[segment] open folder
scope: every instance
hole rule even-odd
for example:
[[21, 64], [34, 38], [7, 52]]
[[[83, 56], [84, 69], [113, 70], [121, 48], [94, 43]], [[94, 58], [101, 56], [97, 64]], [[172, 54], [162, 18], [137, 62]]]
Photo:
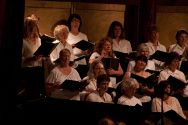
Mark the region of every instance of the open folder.
[[167, 79], [170, 83], [171, 86], [173, 90], [176, 90], [185, 88], [186, 84], [186, 83], [181, 80], [174, 77], [170, 75], [168, 79]]
[[167, 57], [168, 59], [169, 53], [168, 52], [164, 52], [164, 51], [157, 50], [154, 54], [150, 56], [150, 59], [154, 59], [159, 61], [166, 62]]
[[74, 46], [84, 51], [88, 49], [90, 49], [95, 46], [95, 43], [88, 41], [84, 40], [80, 40], [82, 41], [77, 42]]
[[141, 76], [137, 75], [133, 73], [131, 73], [131, 78], [137, 79], [136, 80], [141, 84], [148, 85], [146, 86], [151, 87], [156, 86], [154, 85], [158, 82], [157, 81], [156, 82], [157, 78], [156, 74], [151, 74], [149, 77], [145, 78]]
[[157, 123], [159, 123], [160, 120], [161, 122], [161, 118], [163, 118], [165, 122], [165, 125], [167, 124], [171, 125], [173, 122], [173, 125], [188, 125], [188, 121], [182, 117], [173, 110], [170, 110], [166, 112], [161, 113], [163, 112], [151, 112], [150, 116], [147, 118]]
[[48, 57], [55, 48], [59, 43], [55, 42], [57, 43], [54, 43], [55, 39], [55, 38], [49, 36], [44, 34], [45, 35], [43, 35], [39, 38], [41, 38], [41, 46], [35, 51], [34, 55], [37, 56], [42, 55], [44, 57]]
[[74, 80], [65, 80], [61, 85], [63, 89], [66, 89], [72, 91], [82, 91], [89, 83], [88, 84], [87, 80], [76, 81]]
[[129, 53], [125, 53], [117, 51], [114, 51], [114, 53], [118, 59], [119, 58], [121, 60], [135, 60], [137, 53], [137, 51], [133, 51]]
[[117, 58], [112, 58], [108, 57], [110, 58], [104, 58], [101, 60], [103, 63], [105, 69], [110, 69], [111, 68], [115, 70], [119, 70], [118, 69], [120, 62], [121, 61]]

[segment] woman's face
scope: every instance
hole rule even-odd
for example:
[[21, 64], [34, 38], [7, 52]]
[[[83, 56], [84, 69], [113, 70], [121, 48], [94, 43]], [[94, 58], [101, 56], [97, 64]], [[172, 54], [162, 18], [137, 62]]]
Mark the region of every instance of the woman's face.
[[80, 20], [76, 18], [73, 18], [71, 22], [71, 29], [74, 28], [75, 29], [79, 29], [80, 25]]
[[148, 63], [143, 62], [145, 61], [139, 60], [137, 62], [136, 60], [135, 69], [138, 71], [143, 71], [145, 68], [147, 64]]
[[179, 65], [179, 61], [180, 62], [178, 59], [174, 59], [174, 61], [173, 59], [169, 66], [170, 69], [173, 70], [178, 69]]
[[115, 38], [119, 38], [121, 34], [122, 30], [121, 32], [121, 27], [119, 26], [115, 26], [114, 29], [114, 34]]
[[105, 70], [103, 64], [99, 63], [97, 64], [96, 64], [93, 70], [94, 72], [95, 78], [96, 78], [100, 75], [105, 74]]
[[149, 49], [144, 49], [140, 51], [140, 55], [145, 55], [143, 56], [149, 57]]
[[178, 42], [180, 46], [185, 47], [187, 43], [188, 37], [186, 34], [181, 34], [178, 39]]
[[151, 34], [151, 39], [152, 41], [156, 41], [159, 40], [159, 32], [155, 31], [154, 30]]
[[111, 52], [112, 50], [112, 46], [110, 42], [109, 41], [105, 41], [104, 46], [103, 44], [103, 49], [107, 52]]
[[171, 89], [170, 85], [166, 85], [168, 86], [164, 89], [164, 93], [169, 94], [171, 93]]
[[67, 29], [63, 28], [65, 29], [62, 29], [58, 36], [60, 41], [60, 42], [65, 43], [67, 39], [68, 35], [68, 33]]
[[69, 64], [70, 60], [71, 53], [70, 55], [70, 53], [65, 51], [66, 52], [61, 53], [60, 55], [60, 59], [62, 64]]
[[108, 90], [109, 82], [110, 81], [102, 81], [99, 86], [99, 89], [106, 92]]

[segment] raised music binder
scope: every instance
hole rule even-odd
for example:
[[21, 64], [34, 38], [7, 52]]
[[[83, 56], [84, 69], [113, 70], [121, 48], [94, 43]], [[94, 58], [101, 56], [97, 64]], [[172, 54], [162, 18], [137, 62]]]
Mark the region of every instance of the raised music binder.
[[174, 77], [170, 75], [167, 80], [169, 81], [172, 88], [172, 89], [176, 91], [176, 90], [185, 88], [186, 84], [186, 83], [181, 80]]
[[156, 78], [157, 78], [156, 74], [152, 74], [146, 78], [143, 77], [135, 74], [133, 73], [131, 73], [131, 78], [133, 78], [137, 80], [140, 84], [147, 85], [148, 87], [152, 87], [155, 86], [156, 82]]
[[120, 61], [118, 58], [114, 58], [108, 57], [110, 58], [104, 58], [101, 60], [103, 63], [105, 69], [110, 69], [111, 68], [115, 70], [118, 70], [119, 65]]
[[47, 35], [42, 35], [41, 38], [41, 46], [35, 51], [34, 55], [37, 56], [42, 55], [44, 57], [48, 57], [50, 54], [55, 48], [59, 43], [55, 42], [52, 42], [56, 39]]
[[82, 41], [77, 42], [74, 46], [84, 51], [88, 49], [90, 49], [95, 46], [95, 43], [88, 41], [84, 40], [80, 40]]
[[87, 80], [76, 81], [74, 80], [66, 80], [61, 84], [62, 88], [62, 89], [66, 89], [72, 91], [82, 91], [89, 83], [88, 84]]
[[150, 59], [154, 59], [160, 61], [165, 62], [169, 55], [169, 53], [167, 52], [162, 51], [158, 50], [154, 53], [154, 54], [150, 56]]
[[134, 51], [129, 53], [125, 53], [117, 51], [114, 51], [114, 53], [118, 59], [119, 58], [121, 60], [134, 60], [136, 56], [137, 52], [138, 51]]

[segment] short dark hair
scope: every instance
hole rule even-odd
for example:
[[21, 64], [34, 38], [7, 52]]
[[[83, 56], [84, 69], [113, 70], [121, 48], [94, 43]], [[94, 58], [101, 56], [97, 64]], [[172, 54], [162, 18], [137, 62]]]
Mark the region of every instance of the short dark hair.
[[110, 26], [108, 32], [107, 36], [113, 38], [115, 38], [114, 31], [115, 27], [118, 26], [121, 28], [121, 33], [120, 37], [121, 39], [125, 38], [124, 29], [122, 24], [118, 21], [113, 21]]
[[170, 85], [170, 82], [167, 80], [162, 80], [164, 81], [160, 81], [158, 85], [156, 87], [155, 93], [156, 97], [163, 97], [164, 93], [164, 89], [167, 88], [168, 85]]
[[188, 32], [184, 30], [179, 30], [176, 32], [176, 36], [175, 37], [178, 43], [179, 40], [178, 40], [181, 35], [181, 34], [185, 34], [188, 35]]
[[155, 25], [151, 25], [148, 30], [149, 33], [153, 32], [156, 31], [154, 32], [159, 32], [159, 28]]
[[103, 81], [107, 81], [110, 82], [110, 77], [106, 74], [101, 74], [103, 75], [99, 75], [97, 78], [97, 88]]
[[135, 60], [135, 62], [140, 61], [138, 60], [144, 61], [147, 65], [148, 60], [146, 56], [144, 55], [138, 55]]
[[165, 65], [170, 65], [173, 60], [176, 59], [180, 61], [182, 56], [180, 55], [176, 52], [170, 52], [168, 55], [167, 59], [166, 57]]
[[68, 26], [71, 31], [71, 23], [74, 17], [75, 18], [79, 20], [80, 20], [80, 25], [78, 29], [79, 32], [82, 25], [82, 20], [80, 15], [78, 14], [71, 14], [68, 19]]

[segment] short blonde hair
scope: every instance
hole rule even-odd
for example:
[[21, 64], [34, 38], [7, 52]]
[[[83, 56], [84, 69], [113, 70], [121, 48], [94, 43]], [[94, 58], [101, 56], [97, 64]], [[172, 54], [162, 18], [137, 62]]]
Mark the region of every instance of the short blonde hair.
[[149, 51], [149, 48], [146, 43], [141, 43], [138, 47], [138, 52], [145, 50], [144, 51], [146, 50]]
[[136, 79], [133, 78], [129, 78], [129, 79], [122, 81], [121, 90], [130, 89], [131, 88], [135, 88], [135, 89], [139, 88], [139, 84]]
[[55, 38], [58, 39], [59, 34], [62, 32], [62, 29], [66, 29], [68, 34], [69, 30], [69, 28], [65, 25], [57, 25], [55, 28], [53, 33]]

